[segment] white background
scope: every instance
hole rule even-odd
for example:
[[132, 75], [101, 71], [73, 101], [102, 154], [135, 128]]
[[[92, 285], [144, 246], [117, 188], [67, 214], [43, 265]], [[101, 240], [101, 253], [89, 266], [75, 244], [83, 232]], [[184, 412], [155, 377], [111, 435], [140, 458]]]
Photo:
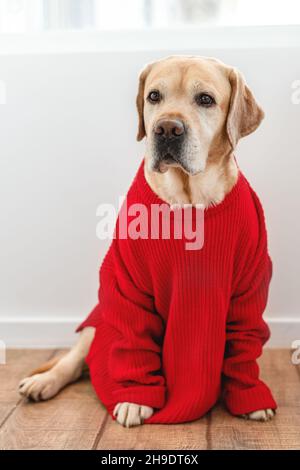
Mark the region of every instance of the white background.
[[143, 145], [135, 142], [137, 120], [135, 105], [138, 72], [145, 63], [166, 55], [180, 52], [214, 56], [241, 69], [266, 113], [265, 120], [257, 132], [241, 142], [236, 153], [239, 165], [263, 201], [268, 228], [270, 249], [274, 264], [274, 274], [266, 317], [273, 330], [273, 345], [290, 346], [291, 340], [300, 338], [300, 252], [299, 245], [300, 227], [299, 186], [300, 154], [300, 104], [292, 104], [292, 84], [300, 78], [300, 29], [277, 30], [251, 29], [236, 35], [230, 30], [222, 33], [206, 32], [174, 33], [149, 32], [146, 40], [137, 34], [129, 36], [126, 44], [121, 34], [112, 40], [106, 35], [63, 37], [51, 36], [44, 39], [18, 37], [13, 41], [4, 37], [0, 45], [0, 78], [6, 89], [6, 104], [0, 104], [0, 221], [0, 338], [12, 346], [62, 346], [70, 343], [74, 326], [87, 315], [97, 300], [98, 268], [109, 243], [96, 239], [96, 208], [101, 203], [117, 203], [119, 195], [125, 194], [143, 155]]

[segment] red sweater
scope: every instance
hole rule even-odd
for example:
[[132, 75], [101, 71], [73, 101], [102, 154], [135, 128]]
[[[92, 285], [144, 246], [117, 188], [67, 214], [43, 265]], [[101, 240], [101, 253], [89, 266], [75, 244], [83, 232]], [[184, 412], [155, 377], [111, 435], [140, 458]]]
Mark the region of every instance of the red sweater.
[[[256, 195], [240, 171], [237, 183], [221, 204], [204, 210], [204, 246], [198, 250], [186, 250], [186, 239], [141, 239], [122, 238], [119, 234], [119, 217], [116, 228], [116, 237], [113, 241], [100, 269], [99, 303], [78, 329], [88, 326], [96, 326], [96, 334], [87, 359], [94, 388], [111, 415], [115, 405], [120, 402], [131, 402], [156, 408], [154, 414], [146, 423], [178, 423], [197, 419], [207, 412], [221, 396], [232, 415], [239, 415], [259, 409], [277, 408], [269, 388], [259, 379], [259, 370], [256, 360], [262, 353], [262, 345], [269, 339], [269, 330], [262, 317], [266, 305], [272, 266], [267, 249], [267, 237], [262, 207]], [[145, 179], [142, 163], [127, 195], [127, 205], [142, 203], [150, 210], [152, 204], [165, 204], [152, 190]], [[133, 217], [128, 217], [129, 224]]]

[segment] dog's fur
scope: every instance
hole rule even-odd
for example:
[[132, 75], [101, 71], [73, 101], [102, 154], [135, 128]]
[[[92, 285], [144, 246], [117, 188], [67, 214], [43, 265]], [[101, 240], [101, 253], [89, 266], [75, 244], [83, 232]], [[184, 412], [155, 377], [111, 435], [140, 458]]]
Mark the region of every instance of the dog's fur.
[[[140, 75], [137, 99], [137, 107], [139, 116], [138, 141], [147, 136], [145, 163], [145, 177], [152, 190], [163, 200], [171, 204], [202, 204], [206, 207], [220, 203], [236, 183], [238, 172], [233, 152], [239, 139], [253, 132], [259, 125], [264, 115], [240, 73], [235, 69], [211, 58], [188, 56], [173, 56], [147, 65]], [[94, 336], [94, 328], [88, 327], [81, 332], [77, 343], [65, 356], [56, 358], [38, 369], [20, 382], [19, 388], [20, 394], [36, 401], [52, 398], [66, 385], [78, 379], [82, 373], [85, 359]], [[120, 403], [115, 408], [114, 413], [118, 422], [128, 427], [142, 423], [144, 419], [152, 415], [153, 409], [142, 404]], [[270, 419], [275, 414], [271, 409], [250, 412], [245, 418], [263, 421]], [[195, 98], [204, 94], [213, 98], [213, 104], [208, 106], [199, 105]], [[176, 129], [170, 139], [160, 136], [165, 130], [170, 129], [170, 125]], [[149, 101], [149, 95], [154, 91], [161, 98], [156, 102]]]

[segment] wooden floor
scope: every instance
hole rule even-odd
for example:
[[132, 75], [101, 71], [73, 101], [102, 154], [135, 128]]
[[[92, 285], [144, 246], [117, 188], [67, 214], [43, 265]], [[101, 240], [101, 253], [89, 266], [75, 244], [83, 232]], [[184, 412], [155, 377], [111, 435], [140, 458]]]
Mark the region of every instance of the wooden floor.
[[266, 350], [260, 362], [262, 376], [270, 386], [278, 402], [279, 408], [275, 419], [267, 423], [255, 423], [232, 417], [220, 405], [213, 409], [208, 415], [193, 423], [173, 425], [146, 425], [136, 428], [126, 429], [111, 420], [95, 395], [87, 378], [66, 388], [55, 399], [35, 404], [20, 398], [16, 392], [18, 381], [30, 370], [59, 352], [47, 350], [13, 350], [8, 352], [7, 365], [0, 365], [0, 449], [123, 449], [181, 449], [300, 449], [300, 366], [292, 366], [289, 350]]

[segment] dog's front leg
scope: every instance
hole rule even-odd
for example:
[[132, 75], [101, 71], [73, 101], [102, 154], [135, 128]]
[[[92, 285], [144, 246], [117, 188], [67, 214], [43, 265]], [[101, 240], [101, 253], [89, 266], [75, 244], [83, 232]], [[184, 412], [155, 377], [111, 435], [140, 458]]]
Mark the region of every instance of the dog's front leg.
[[[144, 292], [138, 287], [133, 275], [138, 266], [136, 261], [143, 258], [137, 255], [132, 258], [130, 239], [121, 241], [114, 239], [109, 251], [104, 260], [100, 272], [99, 310], [101, 317], [101, 323], [97, 328], [89, 360], [89, 364], [92, 382], [98, 395], [112, 414], [112, 409], [117, 422], [128, 427], [141, 424], [153, 414], [153, 410], [163, 408], [165, 403], [166, 385], [161, 362], [161, 341], [164, 331], [164, 323], [163, 319], [156, 310], [153, 296], [149, 293]], [[101, 364], [107, 364], [100, 373], [99, 370]], [[131, 273], [128, 272], [128, 266], [132, 266]]]
[[241, 415], [242, 418], [251, 420], [255, 421], [259, 421], [264, 422], [271, 420], [274, 416], [275, 415], [275, 411], [269, 408], [261, 410], [259, 410], [243, 415]]
[[144, 420], [151, 417], [154, 411], [151, 407], [140, 405], [133, 403], [124, 402], [122, 403], [118, 403], [114, 409], [113, 414], [116, 418], [116, 421], [120, 424], [125, 427], [130, 427], [137, 426], [143, 424]]
[[253, 275], [242, 278], [236, 292], [232, 297], [227, 319], [226, 334], [226, 348], [223, 366], [224, 382], [224, 401], [230, 412], [234, 415], [257, 421], [266, 421], [272, 418], [277, 405], [268, 386], [259, 379], [259, 368], [256, 361], [262, 352], [262, 347], [269, 337], [269, 329], [262, 316], [266, 305], [269, 283], [271, 276], [271, 263], [266, 253], [260, 253], [253, 265], [256, 269], [252, 271]]

